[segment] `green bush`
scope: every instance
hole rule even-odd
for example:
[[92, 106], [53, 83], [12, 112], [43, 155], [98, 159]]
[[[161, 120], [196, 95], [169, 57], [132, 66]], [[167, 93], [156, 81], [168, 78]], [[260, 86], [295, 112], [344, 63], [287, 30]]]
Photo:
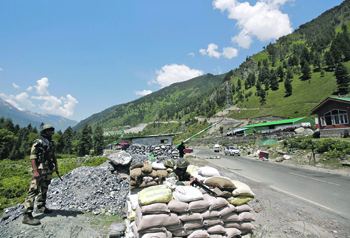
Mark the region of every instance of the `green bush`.
[[105, 157], [96, 157], [98, 158], [94, 158], [85, 162], [84, 166], [85, 164], [85, 166], [96, 167], [104, 163], [109, 159]]

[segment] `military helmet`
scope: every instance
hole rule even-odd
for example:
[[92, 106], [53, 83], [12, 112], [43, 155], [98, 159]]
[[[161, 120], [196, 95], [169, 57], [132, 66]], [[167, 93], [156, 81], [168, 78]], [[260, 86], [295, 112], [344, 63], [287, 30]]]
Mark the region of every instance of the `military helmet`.
[[50, 130], [55, 130], [55, 129], [52, 125], [48, 124], [47, 124], [45, 125], [41, 128], [40, 134], [41, 133], [42, 133], [46, 130], [52, 129]]
[[165, 167], [170, 168], [174, 168], [175, 166], [175, 161], [172, 159], [170, 158], [168, 159], [163, 163]]
[[178, 159], [177, 162], [177, 168], [185, 168], [189, 166], [190, 164], [188, 160], [184, 158], [183, 159], [182, 157]]

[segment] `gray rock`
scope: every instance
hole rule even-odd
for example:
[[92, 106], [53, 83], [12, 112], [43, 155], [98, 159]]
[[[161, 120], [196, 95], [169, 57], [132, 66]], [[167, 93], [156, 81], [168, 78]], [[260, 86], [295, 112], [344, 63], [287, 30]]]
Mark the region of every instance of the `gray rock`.
[[120, 151], [122, 152], [111, 154], [108, 158], [108, 159], [112, 164], [117, 166], [120, 165], [127, 165], [131, 162], [132, 158], [130, 154], [124, 151]]
[[110, 229], [109, 236], [110, 238], [119, 237], [123, 236], [126, 229], [126, 227], [124, 223], [120, 223], [116, 224], [111, 224]]
[[283, 157], [277, 157], [275, 161], [278, 162], [283, 162]]

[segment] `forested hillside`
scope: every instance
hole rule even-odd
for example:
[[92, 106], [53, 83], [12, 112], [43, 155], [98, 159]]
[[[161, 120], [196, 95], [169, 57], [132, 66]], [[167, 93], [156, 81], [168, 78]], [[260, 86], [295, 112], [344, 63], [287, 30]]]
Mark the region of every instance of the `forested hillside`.
[[285, 118], [304, 117], [316, 117], [310, 114], [312, 108], [329, 96], [338, 95], [346, 96], [349, 92], [350, 42], [349, 32], [350, 22], [350, 0], [346, 0], [340, 5], [329, 10], [310, 22], [303, 24], [291, 34], [279, 38], [275, 44], [268, 44], [261, 52], [249, 57], [237, 68], [232, 70], [225, 74], [216, 76], [208, 74], [183, 82], [174, 84], [129, 103], [113, 107], [80, 122], [74, 129], [79, 130], [87, 123], [94, 128], [99, 125], [105, 129], [114, 128], [127, 125], [134, 126], [142, 122], [181, 120], [183, 112], [186, 120], [193, 120], [195, 116], [210, 117], [225, 107], [227, 84], [231, 95], [230, 101], [231, 105], [236, 105], [241, 108], [240, 113], [231, 112], [230, 116], [236, 119], [246, 119], [269, 116], [275, 116]]
[[136, 125], [142, 122], [149, 122], [154, 121], [156, 117], [160, 120], [176, 120], [182, 118], [182, 110], [187, 115], [203, 115], [211, 111], [213, 115], [216, 109], [215, 100], [210, 101], [205, 100], [216, 91], [218, 86], [222, 81], [224, 75], [218, 75], [206, 74], [181, 83], [176, 83], [150, 94], [126, 104], [114, 107], [99, 114], [95, 114], [87, 119], [82, 121], [73, 128], [76, 130], [80, 130], [86, 123], [90, 124], [93, 128], [99, 125], [105, 128], [110, 128], [128, 125]]

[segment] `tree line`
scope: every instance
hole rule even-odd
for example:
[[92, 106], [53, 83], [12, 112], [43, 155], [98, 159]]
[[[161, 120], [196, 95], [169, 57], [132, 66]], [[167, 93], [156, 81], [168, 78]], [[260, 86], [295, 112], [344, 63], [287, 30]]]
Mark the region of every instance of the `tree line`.
[[[69, 126], [63, 133], [60, 129], [52, 135], [52, 139], [55, 143], [55, 154], [73, 154], [79, 156], [89, 155], [92, 149], [94, 155], [102, 155], [107, 143], [111, 138], [104, 139], [102, 126], [97, 126], [94, 130], [87, 124], [85, 124], [81, 131], [75, 131]], [[0, 117], [0, 160], [8, 159], [13, 160], [19, 160], [30, 154], [31, 147], [34, 140], [38, 138], [40, 134], [40, 130], [30, 124], [26, 127], [20, 127], [17, 123], [15, 126], [10, 118]], [[45, 124], [41, 123], [41, 127]]]

